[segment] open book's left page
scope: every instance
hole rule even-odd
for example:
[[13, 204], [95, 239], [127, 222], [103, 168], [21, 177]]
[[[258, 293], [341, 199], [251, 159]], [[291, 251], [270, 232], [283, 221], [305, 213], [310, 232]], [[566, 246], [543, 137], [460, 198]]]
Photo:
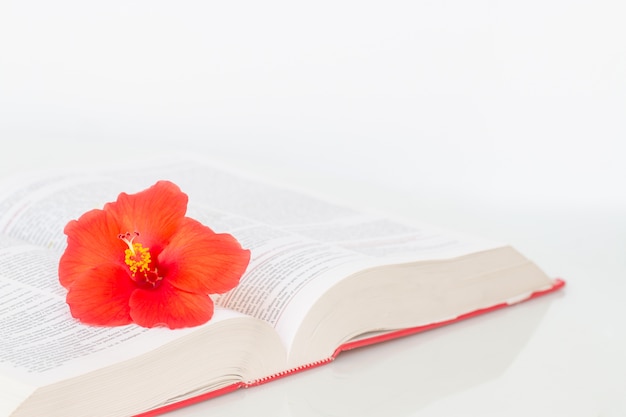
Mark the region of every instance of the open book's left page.
[[[157, 328], [147, 329], [132, 325], [113, 328], [81, 325], [71, 317], [65, 301], [65, 291], [57, 282], [56, 267], [57, 257], [53, 252], [3, 237], [0, 246], [0, 353], [0, 373], [33, 386], [43, 385], [74, 376], [134, 357], [188, 334], [193, 329], [169, 330]], [[218, 308], [212, 322], [224, 320], [236, 313]]]
[[[58, 261], [65, 246], [64, 225], [91, 208], [101, 208], [106, 201], [120, 192], [123, 185], [110, 178], [104, 179], [62, 176], [58, 178], [41, 178], [36, 181], [15, 181], [0, 189], [0, 351], [0, 374], [31, 387], [37, 387], [81, 374], [132, 358], [189, 334], [193, 329], [170, 330], [161, 328], [147, 329], [132, 325], [113, 328], [82, 325], [72, 318], [65, 302], [65, 289], [59, 284], [57, 275]], [[218, 307], [211, 323], [226, 320], [240, 314]]]

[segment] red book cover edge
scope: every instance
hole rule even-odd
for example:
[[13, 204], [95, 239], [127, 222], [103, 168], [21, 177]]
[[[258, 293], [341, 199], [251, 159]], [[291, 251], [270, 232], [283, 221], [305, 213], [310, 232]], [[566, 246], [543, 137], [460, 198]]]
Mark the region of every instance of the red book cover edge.
[[331, 357], [321, 361], [291, 369], [248, 383], [244, 382], [240, 382], [229, 385], [216, 390], [160, 407], [134, 416], [135, 417], [152, 417], [197, 403], [232, 392], [240, 388], [244, 388], [256, 386], [296, 373], [323, 365], [333, 361], [341, 352], [375, 344], [411, 335], [440, 327], [497, 310], [551, 293], [557, 291], [565, 286], [565, 281], [561, 279], [555, 279], [550, 287], [544, 290], [540, 290], [532, 293], [527, 297], [513, 303], [504, 302], [493, 306], [476, 310], [445, 321], [393, 331], [375, 336], [346, 343], [338, 347]]

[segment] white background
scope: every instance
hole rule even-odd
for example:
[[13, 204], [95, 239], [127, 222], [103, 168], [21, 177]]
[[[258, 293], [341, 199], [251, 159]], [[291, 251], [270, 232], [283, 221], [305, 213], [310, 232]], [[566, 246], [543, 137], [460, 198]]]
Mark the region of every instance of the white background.
[[172, 413], [176, 416], [237, 415], [261, 411], [283, 416], [320, 415], [493, 416], [500, 415], [626, 416], [626, 215], [626, 151], [626, 4], [618, 0], [570, 1], [318, 1], [314, 2], [246, 1], [0, 1], [0, 176], [43, 167], [141, 161], [151, 154], [178, 148], [225, 160], [347, 202], [512, 243], [552, 275], [567, 278], [568, 286], [562, 294], [416, 337], [344, 355], [331, 365]]

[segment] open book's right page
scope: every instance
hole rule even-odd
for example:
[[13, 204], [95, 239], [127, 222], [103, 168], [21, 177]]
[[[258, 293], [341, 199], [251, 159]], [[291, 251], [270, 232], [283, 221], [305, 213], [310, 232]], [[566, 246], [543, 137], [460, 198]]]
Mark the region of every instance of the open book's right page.
[[499, 243], [465, 236], [425, 225], [411, 225], [359, 209], [350, 208], [292, 188], [257, 180], [247, 173], [198, 161], [172, 170], [171, 175], [192, 197], [188, 214], [207, 224], [228, 230], [252, 251], [251, 263], [240, 285], [233, 290], [216, 298], [219, 305], [262, 319], [274, 326], [289, 351], [304, 316], [321, 295], [343, 278], [362, 270], [378, 266], [428, 260], [448, 259], [503, 246]]

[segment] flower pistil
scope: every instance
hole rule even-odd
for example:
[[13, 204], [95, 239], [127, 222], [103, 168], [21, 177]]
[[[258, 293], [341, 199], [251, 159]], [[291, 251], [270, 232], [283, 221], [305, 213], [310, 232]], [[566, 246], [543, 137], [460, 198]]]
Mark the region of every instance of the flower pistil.
[[[125, 251], [125, 262], [128, 266], [133, 280], [141, 287], [155, 288], [163, 278], [158, 275], [156, 267], [153, 269], [150, 268], [151, 262], [151, 255], [148, 248], [137, 242], [133, 242], [135, 238], [139, 236], [139, 232], [130, 233], [130, 231], [117, 236], [129, 246]], [[137, 277], [138, 272], [141, 276]]]

